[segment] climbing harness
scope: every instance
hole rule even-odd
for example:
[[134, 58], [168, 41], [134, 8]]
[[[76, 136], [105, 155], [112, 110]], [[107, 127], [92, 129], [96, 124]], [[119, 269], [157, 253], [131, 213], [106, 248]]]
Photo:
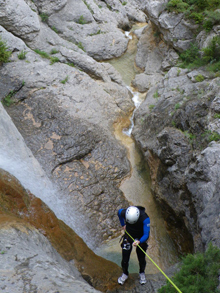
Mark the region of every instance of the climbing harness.
[[[179, 293], [182, 293], [180, 290], [172, 281], [160, 268], [150, 257], [139, 245], [137, 245], [139, 248], [150, 260], [159, 270], [166, 278], [173, 286]], [[126, 232], [128, 236], [134, 241], [136, 240], [125, 230], [125, 234]]]

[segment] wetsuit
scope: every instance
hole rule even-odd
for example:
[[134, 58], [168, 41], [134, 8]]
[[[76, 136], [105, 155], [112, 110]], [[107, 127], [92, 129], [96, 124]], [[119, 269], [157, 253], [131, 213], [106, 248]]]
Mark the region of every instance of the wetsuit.
[[[126, 209], [121, 209], [118, 211], [118, 215], [121, 225], [122, 226], [126, 225], [126, 230], [135, 240], [139, 240], [140, 242], [139, 246], [146, 252], [148, 246], [146, 242], [148, 240], [150, 231], [150, 219], [148, 215], [146, 214], [145, 209], [144, 207], [137, 206], [140, 212], [140, 214], [139, 218], [137, 222], [133, 224], [129, 224], [126, 220], [125, 216], [126, 212]], [[128, 269], [130, 256], [132, 249], [132, 244], [133, 240], [125, 233], [122, 244], [121, 243], [122, 251], [122, 260], [121, 264], [122, 268], [124, 274], [128, 275], [129, 274]], [[144, 253], [137, 246], [136, 251], [139, 263], [139, 273], [143, 273], [145, 271], [146, 263], [146, 258]]]

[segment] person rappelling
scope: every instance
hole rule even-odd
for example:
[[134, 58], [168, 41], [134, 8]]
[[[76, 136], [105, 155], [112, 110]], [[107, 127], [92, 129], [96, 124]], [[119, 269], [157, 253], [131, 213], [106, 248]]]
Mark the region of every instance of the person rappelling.
[[126, 209], [119, 209], [118, 214], [121, 226], [122, 226], [125, 233], [122, 237], [122, 241], [121, 245], [122, 249], [122, 258], [121, 265], [123, 273], [118, 279], [118, 284], [123, 285], [127, 279], [129, 274], [128, 269], [129, 265], [129, 261], [131, 253], [133, 247], [136, 247], [136, 252], [139, 263], [139, 270], [140, 284], [145, 284], [146, 282], [145, 270], [146, 266], [146, 256], [145, 254], [148, 247], [147, 241], [149, 237], [150, 231], [150, 219], [146, 212], [144, 207], [138, 206], [131, 206]]

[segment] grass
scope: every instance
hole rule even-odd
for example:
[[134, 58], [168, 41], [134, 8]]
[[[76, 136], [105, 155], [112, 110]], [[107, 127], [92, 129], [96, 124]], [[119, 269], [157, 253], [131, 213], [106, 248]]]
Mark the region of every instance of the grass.
[[58, 57], [54, 57], [50, 56], [51, 55], [47, 53], [38, 49], [33, 50], [43, 58], [51, 60], [50, 61], [50, 65], [55, 64], [53, 63], [58, 62], [60, 61]]
[[17, 54], [18, 59], [22, 60], [26, 59], [26, 57], [27, 51], [26, 53], [23, 49], [19, 54]]
[[77, 44], [78, 48], [79, 48], [84, 51], [85, 51], [85, 50], [81, 42], [80, 42]]
[[53, 48], [50, 52], [51, 55], [59, 53], [59, 51]]
[[177, 105], [176, 103], [174, 109], [177, 110], [179, 109], [181, 105], [179, 104], [181, 103], [177, 103]]
[[158, 98], [159, 96], [159, 94], [157, 90], [153, 95], [154, 98]]
[[40, 14], [40, 15], [42, 22], [43, 22], [47, 23], [49, 18], [48, 14], [44, 13]]
[[215, 119], [220, 119], [220, 114], [216, 113], [214, 116]]
[[68, 77], [67, 75], [65, 79], [60, 81], [63, 85], [64, 84], [68, 81]]
[[154, 109], [155, 105], [152, 104], [150, 105], [149, 106], [150, 111]]
[[8, 95], [2, 99], [2, 103], [3, 105], [8, 107], [14, 103], [14, 100], [13, 102], [12, 98], [16, 92], [14, 91], [10, 91]]
[[8, 49], [7, 45], [5, 41], [2, 41], [1, 36], [0, 39], [0, 63], [5, 63], [9, 62], [9, 58], [10, 58], [12, 52], [8, 50]]
[[80, 19], [76, 22], [82, 25], [86, 24], [87, 22], [84, 18], [84, 16], [82, 15], [78, 18]]
[[198, 82], [200, 82], [204, 81], [205, 78], [204, 77], [202, 74], [198, 74], [200, 75], [195, 76], [195, 80]]

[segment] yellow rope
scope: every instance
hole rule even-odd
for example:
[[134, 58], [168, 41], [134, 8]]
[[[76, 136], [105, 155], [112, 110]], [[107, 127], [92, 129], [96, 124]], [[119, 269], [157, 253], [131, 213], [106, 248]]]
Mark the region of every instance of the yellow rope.
[[[180, 290], [172, 281], [160, 268], [150, 257], [139, 245], [137, 245], [141, 250], [150, 260], [159, 270], [166, 278], [173, 286], [179, 293], [182, 293]], [[132, 240], [135, 241], [135, 240], [125, 229], [125, 231]]]

